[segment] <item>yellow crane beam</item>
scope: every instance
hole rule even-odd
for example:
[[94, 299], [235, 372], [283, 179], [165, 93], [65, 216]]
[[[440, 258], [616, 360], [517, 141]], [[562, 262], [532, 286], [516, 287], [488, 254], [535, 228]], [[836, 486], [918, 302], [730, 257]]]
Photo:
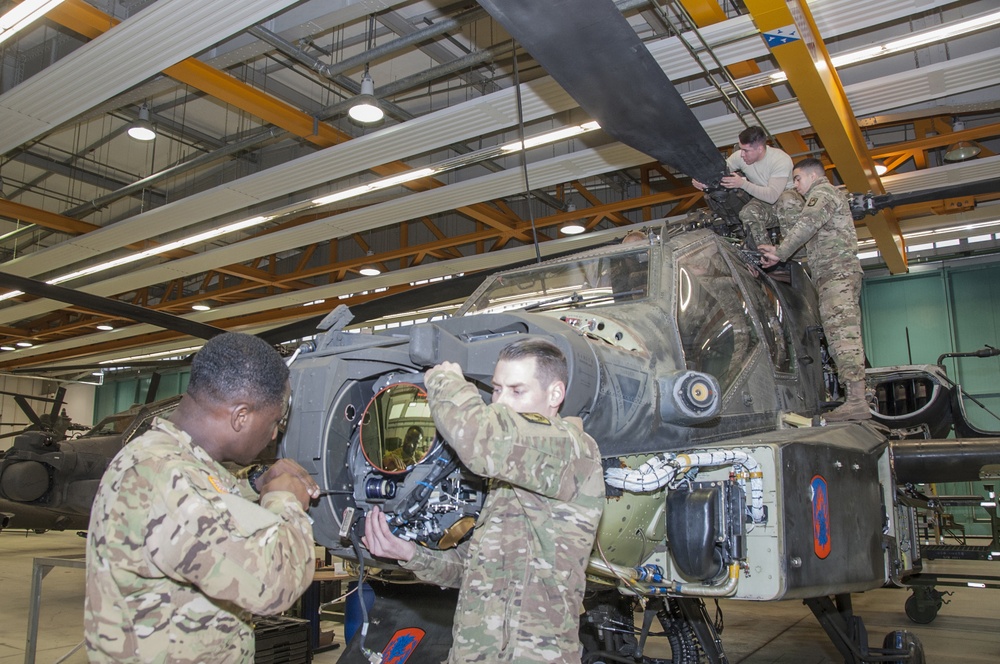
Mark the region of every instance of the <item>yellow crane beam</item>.
[[[851, 191], [870, 192], [877, 195], [886, 193], [875, 171], [874, 163], [838, 76], [808, 8], [803, 0], [746, 0], [746, 6], [777, 62], [786, 75], [802, 109], [836, 168], [842, 181]], [[884, 210], [866, 219], [866, 224], [891, 274], [908, 272], [904, 241], [897, 219], [891, 211]]]

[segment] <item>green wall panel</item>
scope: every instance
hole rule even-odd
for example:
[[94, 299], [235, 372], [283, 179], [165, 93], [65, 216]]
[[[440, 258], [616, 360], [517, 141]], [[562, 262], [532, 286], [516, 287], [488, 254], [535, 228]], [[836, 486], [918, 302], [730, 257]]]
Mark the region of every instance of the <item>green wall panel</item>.
[[871, 366], [886, 366], [933, 363], [941, 353], [948, 352], [952, 347], [947, 289], [941, 272], [932, 272], [889, 277], [865, 278], [862, 294], [862, 320], [866, 355]]
[[[1000, 347], [1000, 265], [991, 264], [963, 270], [951, 270], [950, 275], [950, 293], [954, 311], [956, 352], [972, 352], [987, 346]], [[969, 420], [977, 427], [989, 430], [1000, 430], [1000, 421], [987, 411], [1000, 414], [1000, 357], [987, 358], [955, 358], [944, 361], [950, 375], [960, 382], [964, 391], [984, 405], [988, 411], [966, 398], [965, 405]]]

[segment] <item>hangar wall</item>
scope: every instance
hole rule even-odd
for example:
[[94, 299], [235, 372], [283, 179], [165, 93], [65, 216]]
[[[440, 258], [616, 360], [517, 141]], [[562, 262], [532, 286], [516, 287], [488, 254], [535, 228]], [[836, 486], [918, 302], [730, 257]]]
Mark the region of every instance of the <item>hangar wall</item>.
[[[986, 262], [963, 261], [914, 267], [908, 275], [865, 276], [862, 292], [863, 332], [868, 359], [872, 366], [889, 366], [903, 364], [935, 364], [940, 355], [951, 352], [973, 352], [986, 346], [1000, 347], [1000, 260], [993, 259]], [[966, 392], [1000, 415], [1000, 357], [986, 358], [948, 358], [943, 361], [949, 377], [959, 383]], [[969, 535], [989, 536], [988, 514], [980, 508], [957, 507], [949, 509]], [[1000, 430], [1000, 420], [965, 399], [967, 414], [972, 423], [979, 428], [994, 431]], [[937, 487], [939, 495], [984, 494], [981, 482], [946, 483]]]

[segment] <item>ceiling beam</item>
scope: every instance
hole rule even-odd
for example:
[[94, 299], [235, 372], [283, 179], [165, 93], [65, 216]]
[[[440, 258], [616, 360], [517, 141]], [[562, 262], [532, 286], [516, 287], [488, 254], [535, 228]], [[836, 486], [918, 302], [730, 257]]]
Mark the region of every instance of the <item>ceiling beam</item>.
[[[808, 7], [800, 0], [746, 0], [746, 6], [780, 67], [784, 71], [802, 109], [833, 162], [842, 181], [850, 191], [869, 191], [877, 195], [885, 193], [855, 116]], [[883, 210], [865, 221], [891, 274], [904, 273], [908, 271], [904, 240], [895, 216], [888, 210]]]

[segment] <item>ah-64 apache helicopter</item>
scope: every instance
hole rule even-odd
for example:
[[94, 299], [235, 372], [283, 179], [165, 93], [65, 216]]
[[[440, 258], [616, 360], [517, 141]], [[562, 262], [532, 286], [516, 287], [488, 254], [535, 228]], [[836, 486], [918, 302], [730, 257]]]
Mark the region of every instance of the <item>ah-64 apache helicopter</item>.
[[[884, 648], [869, 648], [861, 622], [850, 614], [850, 593], [901, 582], [919, 568], [919, 550], [910, 507], [897, 501], [897, 484], [935, 479], [907, 441], [889, 441], [883, 429], [872, 423], [817, 427], [825, 395], [816, 296], [806, 274], [794, 264], [784, 282], [763, 273], [727, 234], [741, 232], [728, 192], [715, 188], [708, 197], [718, 213], [707, 230], [684, 223], [648, 223], [646, 243], [605, 247], [490, 277], [453, 318], [365, 336], [343, 332], [349, 317], [342, 309], [330, 314], [318, 339], [303, 347], [292, 364], [293, 403], [282, 451], [314, 473], [325, 494], [311, 511], [316, 540], [336, 554], [391, 569], [367, 555], [358, 544], [360, 515], [379, 505], [399, 532], [432, 549], [454, 546], [467, 536], [483, 502], [486, 485], [462, 467], [435, 430], [422, 390], [423, 371], [443, 360], [458, 362], [469, 378], [488, 384], [499, 350], [516, 336], [537, 335], [558, 344], [570, 360], [570, 377], [563, 415], [580, 415], [606, 459], [608, 503], [588, 572], [591, 585], [580, 635], [587, 661], [652, 662], [641, 654], [654, 619], [669, 638], [674, 662], [725, 661], [722, 645], [703, 607], [705, 596], [757, 600], [805, 598], [848, 661], [920, 661], [922, 651], [914, 636], [894, 631]], [[616, 8], [600, 0], [577, 0], [576, 11], [554, 17], [543, 2], [482, 2], [612, 136], [705, 183], [718, 183], [726, 169], [720, 154]], [[995, 440], [957, 454], [962, 473], [977, 470], [996, 446]], [[406, 432], [416, 425], [424, 433], [401, 470], [387, 459], [402, 456]], [[644, 625], [635, 629], [633, 608], [644, 605]], [[889, 202], [860, 197], [860, 209]]]
[[[806, 274], [795, 264], [781, 281], [759, 270], [749, 253], [724, 236], [685, 224], [647, 224], [647, 243], [602, 248], [491, 276], [452, 318], [369, 335], [347, 334], [350, 313], [339, 307], [321, 326], [325, 332], [304, 347], [292, 365], [293, 403], [283, 451], [315, 474], [325, 495], [311, 511], [317, 542], [366, 566], [394, 568], [394, 561], [375, 560], [360, 546], [362, 516], [378, 505], [397, 534], [434, 550], [452, 547], [469, 535], [483, 502], [487, 484], [464, 469], [434, 427], [422, 385], [424, 371], [443, 361], [457, 362], [486, 395], [498, 353], [515, 338], [541, 337], [559, 346], [569, 359], [570, 377], [562, 415], [579, 415], [600, 446], [606, 469], [607, 503], [589, 566], [581, 639], [585, 662], [725, 662], [723, 647], [702, 604], [705, 597], [763, 600], [801, 598], [810, 606], [847, 661], [924, 661], [918, 638], [903, 630], [891, 632], [881, 648], [870, 648], [862, 621], [851, 612], [850, 593], [902, 583], [921, 566], [913, 509], [897, 499], [897, 484], [935, 480], [933, 471], [905, 441], [890, 442], [887, 428], [868, 422], [820, 427], [824, 385], [816, 294]], [[585, 0], [566, 13], [530, 0], [481, 0], [482, 4], [612, 136], [711, 186], [725, 174], [724, 160], [611, 1]], [[425, 601], [409, 608], [410, 622], [393, 623], [393, 610], [379, 613], [376, 648], [395, 640], [435, 621]], [[958, 473], [972, 478], [997, 450], [996, 438], [953, 449]], [[725, 234], [739, 226], [731, 193], [710, 186], [708, 198], [718, 214], [710, 224]], [[672, 660], [653, 659], [642, 655], [655, 619], [670, 642]], [[341, 661], [382, 661], [365, 647], [367, 624]], [[414, 427], [423, 434], [399, 469], [400, 447]], [[862, 214], [881, 202], [862, 195], [856, 203]], [[644, 612], [640, 629], [633, 622], [637, 606]]]

